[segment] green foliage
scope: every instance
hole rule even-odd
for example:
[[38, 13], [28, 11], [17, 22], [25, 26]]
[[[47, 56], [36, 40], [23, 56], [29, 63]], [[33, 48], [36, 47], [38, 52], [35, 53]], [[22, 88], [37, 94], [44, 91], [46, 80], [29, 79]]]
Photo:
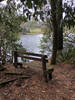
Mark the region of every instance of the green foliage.
[[66, 62], [70, 63], [68, 62], [72, 63], [75, 62], [75, 34], [71, 34], [73, 33], [69, 34], [64, 34], [64, 47], [62, 51], [63, 52], [58, 52], [57, 61], [58, 62]]
[[[48, 2], [45, 0], [26, 0], [26, 6], [27, 4], [28, 8], [32, 8], [32, 5], [35, 4], [37, 6], [41, 7], [43, 5], [41, 4], [46, 4]], [[20, 0], [24, 5], [25, 0]], [[32, 3], [33, 2], [35, 3]]]
[[0, 56], [2, 60], [3, 63], [7, 62], [6, 61], [7, 55], [10, 54], [12, 55], [12, 52], [13, 50], [21, 48], [17, 43], [17, 42], [19, 39], [19, 34], [22, 30], [20, 26], [21, 23], [24, 19], [23, 15], [22, 17], [17, 15], [17, 9], [16, 9], [14, 4], [12, 3], [9, 4], [11, 5], [8, 5], [2, 8], [0, 8]]
[[63, 50], [61, 53], [58, 53], [57, 60], [57, 62], [63, 62], [74, 63], [75, 61], [75, 48], [71, 49], [66, 50], [68, 51]]
[[49, 36], [45, 34], [46, 35], [42, 35], [44, 36], [42, 37], [40, 46], [41, 50], [40, 52], [43, 53], [48, 52], [48, 53], [52, 52], [52, 40], [53, 42], [51, 35]]
[[73, 4], [71, 0], [72, 5], [71, 3], [71, 5], [66, 4], [64, 10], [65, 13], [64, 22], [63, 22], [65, 26], [67, 26], [70, 30], [70, 28], [75, 26], [75, 7], [73, 7]]
[[43, 23], [43, 25], [42, 29], [44, 30], [42, 39], [41, 40], [41, 45], [40, 43], [41, 47], [40, 45], [41, 49], [41, 52], [44, 53], [47, 51], [48, 52], [52, 52], [52, 46], [53, 42], [52, 35], [52, 23], [50, 18], [46, 18], [48, 19], [46, 21], [48, 22]]

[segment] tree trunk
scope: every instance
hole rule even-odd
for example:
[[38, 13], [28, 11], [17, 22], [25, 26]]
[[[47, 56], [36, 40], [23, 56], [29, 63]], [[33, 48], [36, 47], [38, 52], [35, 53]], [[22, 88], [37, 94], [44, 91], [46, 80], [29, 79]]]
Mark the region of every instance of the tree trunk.
[[58, 0], [57, 3], [57, 13], [58, 11], [57, 16], [58, 29], [57, 41], [58, 43], [57, 44], [57, 48], [58, 50], [62, 50], [63, 48], [63, 27], [62, 22], [63, 18], [62, 13], [62, 0]]
[[56, 16], [56, 8], [57, 0], [50, 0], [51, 8], [51, 15], [52, 19], [53, 33], [53, 46], [52, 55], [51, 64], [56, 64], [56, 60], [57, 52], [57, 40], [58, 26]]

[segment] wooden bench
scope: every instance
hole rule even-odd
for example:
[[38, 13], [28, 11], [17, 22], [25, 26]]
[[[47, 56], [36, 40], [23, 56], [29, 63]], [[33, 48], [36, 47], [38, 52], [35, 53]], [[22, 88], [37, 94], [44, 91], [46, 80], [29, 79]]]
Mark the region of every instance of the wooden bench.
[[14, 51], [14, 66], [17, 68], [19, 64], [22, 68], [22, 63], [19, 63], [18, 61], [18, 57], [24, 58], [32, 60], [41, 61], [42, 63], [43, 75], [45, 79], [46, 82], [48, 82], [48, 78], [51, 79], [52, 79], [52, 73], [54, 69], [52, 68], [51, 68], [47, 70], [46, 67], [46, 63], [48, 63], [48, 60], [47, 55], [45, 55], [34, 53], [26, 52]]

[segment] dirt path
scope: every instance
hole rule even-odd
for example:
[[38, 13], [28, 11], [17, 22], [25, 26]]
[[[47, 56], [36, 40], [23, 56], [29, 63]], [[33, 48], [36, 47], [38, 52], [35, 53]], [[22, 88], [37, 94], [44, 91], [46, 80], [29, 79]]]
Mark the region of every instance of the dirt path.
[[[5, 86], [1, 88], [0, 89], [0, 100], [75, 100], [75, 64], [60, 64], [53, 66], [49, 66], [48, 64], [48, 67], [53, 67], [55, 69], [53, 75], [53, 80], [48, 82], [49, 83], [45, 83], [43, 78], [41, 64], [40, 62], [30, 62], [32, 63], [24, 64], [25, 69], [21, 69], [21, 68], [16, 69], [11, 65], [6, 65], [6, 67], [9, 71], [16, 72], [25, 73], [23, 74], [31, 76], [31, 78], [25, 79], [20, 82], [20, 84], [22, 85], [18, 86], [17, 83], [19, 83], [19, 81], [17, 80], [13, 82], [12, 82]], [[12, 79], [17, 76], [13, 76], [5, 75], [1, 72], [0, 73], [0, 81], [2, 81], [4, 79]]]

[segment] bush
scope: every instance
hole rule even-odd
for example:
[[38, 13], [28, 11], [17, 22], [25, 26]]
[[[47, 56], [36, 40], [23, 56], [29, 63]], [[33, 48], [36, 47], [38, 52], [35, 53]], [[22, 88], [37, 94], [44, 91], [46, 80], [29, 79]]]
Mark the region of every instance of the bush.
[[[12, 57], [12, 51], [15, 51], [13, 50], [24, 48], [22, 46], [17, 43], [19, 39], [19, 34], [22, 30], [20, 26], [20, 25], [22, 22], [23, 20], [24, 22], [24, 17], [23, 16], [19, 16], [17, 13], [17, 10], [14, 4], [15, 3], [10, 3], [10, 6], [6, 5], [6, 6], [2, 8], [0, 6], [0, 56], [2, 64], [5, 64], [8, 58], [9, 60], [9, 58], [12, 59], [11, 55]], [[11, 13], [10, 11], [11, 9]]]
[[66, 51], [64, 50], [60, 53], [58, 53], [57, 60], [57, 62], [63, 62], [74, 63], [75, 61], [75, 48], [71, 48], [73, 49], [69, 49]]

